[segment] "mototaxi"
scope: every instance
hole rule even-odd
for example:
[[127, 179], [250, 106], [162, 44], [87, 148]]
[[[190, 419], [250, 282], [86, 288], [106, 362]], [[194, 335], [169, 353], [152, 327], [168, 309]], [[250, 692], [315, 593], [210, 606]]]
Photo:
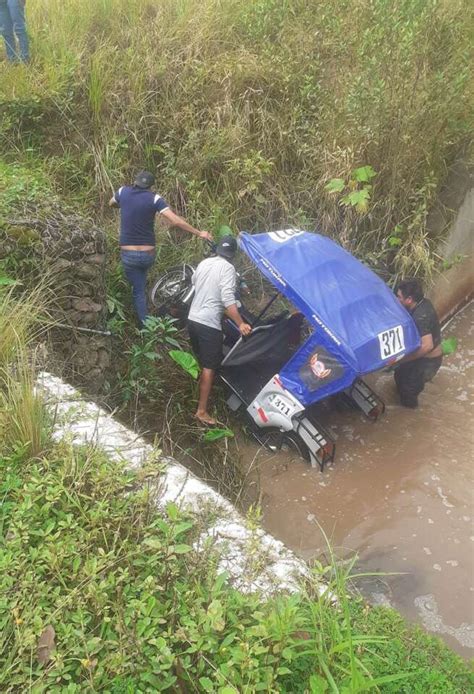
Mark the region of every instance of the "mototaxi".
[[[274, 449], [290, 446], [320, 470], [335, 457], [335, 440], [318, 422], [315, 404], [337, 394], [362, 411], [369, 418], [375, 421], [385, 408], [383, 401], [362, 379], [364, 375], [392, 364], [420, 346], [420, 339], [417, 329], [409, 313], [401, 306], [391, 290], [375, 273], [336, 243], [325, 236], [295, 228], [258, 234], [239, 233], [239, 247], [276, 290], [254, 322], [251, 336], [230, 338], [227, 329], [226, 350], [219, 375], [228, 390], [227, 405], [233, 410], [245, 410], [251, 422], [253, 435], [262, 443]], [[296, 310], [268, 321], [267, 314], [278, 296], [284, 296]], [[300, 339], [303, 320], [309, 329], [301, 343]]]

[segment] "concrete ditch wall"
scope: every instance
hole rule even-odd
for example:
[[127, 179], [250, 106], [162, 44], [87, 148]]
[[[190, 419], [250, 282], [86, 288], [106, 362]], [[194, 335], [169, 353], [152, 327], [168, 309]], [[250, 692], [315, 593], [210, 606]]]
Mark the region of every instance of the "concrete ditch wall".
[[440, 198], [440, 208], [434, 212], [430, 224], [432, 229], [447, 224], [445, 214], [457, 210], [448, 232], [446, 239], [440, 243], [438, 251], [448, 268], [439, 274], [430, 290], [429, 295], [442, 319], [448, 319], [474, 292], [474, 174], [460, 161], [452, 173], [449, 183]]
[[171, 501], [198, 514], [211, 510], [213, 519], [203, 531], [194, 546], [197, 551], [208, 552], [211, 545], [221, 556], [219, 570], [228, 572], [233, 586], [244, 592], [260, 591], [265, 596], [281, 590], [294, 591], [298, 589], [302, 579], [309, 577], [309, 567], [280, 542], [259, 528], [249, 527], [244, 519], [228, 501], [172, 458], [162, 456], [158, 450], [121, 424], [93, 402], [85, 401], [79, 392], [56, 376], [43, 372], [38, 377], [37, 388], [44, 396], [47, 405], [54, 416], [55, 425], [54, 436], [56, 440], [68, 439], [74, 444], [93, 444], [101, 448], [113, 460], [124, 461], [127, 468], [136, 470], [150, 463], [160, 474], [151, 477], [148, 485], [154, 488], [157, 506], [159, 510]]

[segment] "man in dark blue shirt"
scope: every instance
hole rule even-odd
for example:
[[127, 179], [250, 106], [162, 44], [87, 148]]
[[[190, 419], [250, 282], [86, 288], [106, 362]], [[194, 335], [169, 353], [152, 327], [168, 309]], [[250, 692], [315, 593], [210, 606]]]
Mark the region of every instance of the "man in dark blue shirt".
[[201, 238], [211, 240], [211, 235], [206, 231], [199, 231], [189, 224], [181, 217], [172, 211], [164, 199], [158, 194], [151, 190], [155, 180], [153, 174], [145, 170], [137, 174], [133, 186], [123, 186], [115, 192], [109, 203], [110, 207], [119, 207], [121, 212], [120, 219], [120, 247], [121, 259], [126, 277], [132, 288], [133, 303], [141, 328], [147, 316], [146, 284], [147, 274], [155, 259], [155, 250], [156, 244], [154, 226], [155, 214], [160, 213], [165, 217], [169, 223]]

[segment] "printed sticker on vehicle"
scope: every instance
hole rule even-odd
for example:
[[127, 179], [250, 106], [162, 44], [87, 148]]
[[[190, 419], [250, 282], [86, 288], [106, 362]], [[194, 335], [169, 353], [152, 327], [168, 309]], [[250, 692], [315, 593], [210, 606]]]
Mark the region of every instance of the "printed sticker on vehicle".
[[290, 417], [293, 415], [296, 410], [295, 405], [285, 398], [276, 394], [270, 397], [270, 401], [273, 407], [283, 413], [285, 416]]
[[387, 359], [405, 350], [403, 327], [400, 325], [380, 333], [378, 335], [381, 357], [383, 359]]
[[279, 243], [283, 243], [287, 241], [296, 236], [300, 235], [304, 233], [304, 231], [295, 229], [285, 229], [287, 230], [282, 230], [271, 232], [268, 234], [271, 239]]

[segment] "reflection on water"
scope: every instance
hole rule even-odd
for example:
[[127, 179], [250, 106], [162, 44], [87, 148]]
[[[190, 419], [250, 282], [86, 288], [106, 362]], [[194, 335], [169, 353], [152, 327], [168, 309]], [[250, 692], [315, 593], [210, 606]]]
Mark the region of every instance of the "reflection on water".
[[472, 470], [473, 436], [471, 413], [473, 405], [473, 303], [460, 313], [449, 326], [446, 335], [454, 335], [459, 339], [458, 351], [446, 359], [434, 380], [420, 397], [420, 408], [414, 412], [398, 407], [391, 374], [377, 374], [371, 378], [371, 386], [385, 398], [388, 411], [375, 425], [365, 420], [357, 412], [325, 413], [322, 424], [329, 427], [337, 439], [336, 461], [324, 474], [282, 454], [261, 456], [260, 471], [265, 527], [308, 560], [324, 551], [324, 542], [317, 524], [322, 526], [340, 552], [358, 551], [360, 565], [367, 570], [398, 574], [369, 581], [361, 587], [375, 603], [390, 603], [409, 618], [423, 623], [427, 629], [438, 633], [463, 655], [472, 656], [474, 612], [473, 603], [474, 535], [472, 517]]

